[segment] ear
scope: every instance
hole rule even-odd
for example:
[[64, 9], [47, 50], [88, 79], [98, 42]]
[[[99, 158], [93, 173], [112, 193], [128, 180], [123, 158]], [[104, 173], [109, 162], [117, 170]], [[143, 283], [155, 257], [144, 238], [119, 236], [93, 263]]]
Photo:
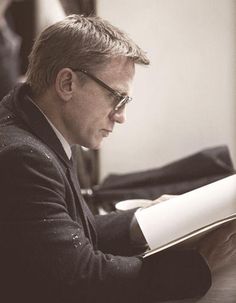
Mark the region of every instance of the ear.
[[60, 97], [61, 99], [65, 101], [69, 101], [71, 99], [72, 95], [72, 88], [73, 72], [71, 69], [67, 68], [62, 68], [58, 73], [56, 77], [55, 84], [55, 88], [57, 93]]

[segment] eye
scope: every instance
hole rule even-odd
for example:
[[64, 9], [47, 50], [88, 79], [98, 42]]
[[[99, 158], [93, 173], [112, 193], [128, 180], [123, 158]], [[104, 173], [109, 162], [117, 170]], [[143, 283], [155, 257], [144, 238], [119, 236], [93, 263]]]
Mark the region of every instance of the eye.
[[123, 99], [121, 97], [110, 92], [109, 94], [108, 92], [108, 96], [111, 101], [112, 99], [112, 102], [118, 103]]

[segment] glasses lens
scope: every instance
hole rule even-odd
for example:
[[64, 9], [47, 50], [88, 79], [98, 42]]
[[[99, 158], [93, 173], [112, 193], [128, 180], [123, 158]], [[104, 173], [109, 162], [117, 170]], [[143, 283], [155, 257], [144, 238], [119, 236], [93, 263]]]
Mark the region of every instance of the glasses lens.
[[126, 97], [122, 98], [116, 106], [114, 110], [117, 111], [118, 111], [122, 108], [128, 103], [132, 100], [132, 98], [128, 96], [124, 96]]

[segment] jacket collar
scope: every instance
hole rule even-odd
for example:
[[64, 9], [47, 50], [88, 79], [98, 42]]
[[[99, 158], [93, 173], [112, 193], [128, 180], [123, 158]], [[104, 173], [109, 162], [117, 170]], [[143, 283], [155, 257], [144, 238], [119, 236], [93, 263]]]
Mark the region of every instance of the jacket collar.
[[29, 85], [25, 84], [21, 84], [16, 87], [13, 93], [13, 101], [15, 109], [18, 114], [24, 121], [27, 125], [30, 130], [55, 152], [58, 156], [67, 166], [71, 167], [72, 163], [68, 158], [62, 145], [51, 126], [44, 115], [33, 102], [32, 102], [26, 97], [31, 95]]

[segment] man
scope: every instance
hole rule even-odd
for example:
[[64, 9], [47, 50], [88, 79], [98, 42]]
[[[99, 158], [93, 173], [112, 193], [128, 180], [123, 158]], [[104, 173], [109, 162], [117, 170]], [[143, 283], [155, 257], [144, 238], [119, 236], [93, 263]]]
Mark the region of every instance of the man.
[[145, 243], [134, 217], [134, 211], [93, 217], [82, 197], [77, 179], [73, 157], [73, 145], [77, 144], [94, 149], [99, 148], [103, 139], [111, 134], [116, 123], [125, 123], [125, 105], [132, 100], [129, 96], [135, 71], [135, 64], [148, 64], [149, 62], [143, 51], [121, 31], [100, 18], [72, 15], [45, 29], [37, 39], [30, 56], [26, 83], [15, 88], [9, 95], [4, 98], [0, 106], [0, 206], [1, 272], [0, 295], [4, 298], [3, 302], [104, 302], [154, 302], [162, 300], [199, 296], [204, 294], [210, 286], [211, 278], [208, 267], [201, 255], [192, 250], [169, 251], [144, 259], [137, 254]]

